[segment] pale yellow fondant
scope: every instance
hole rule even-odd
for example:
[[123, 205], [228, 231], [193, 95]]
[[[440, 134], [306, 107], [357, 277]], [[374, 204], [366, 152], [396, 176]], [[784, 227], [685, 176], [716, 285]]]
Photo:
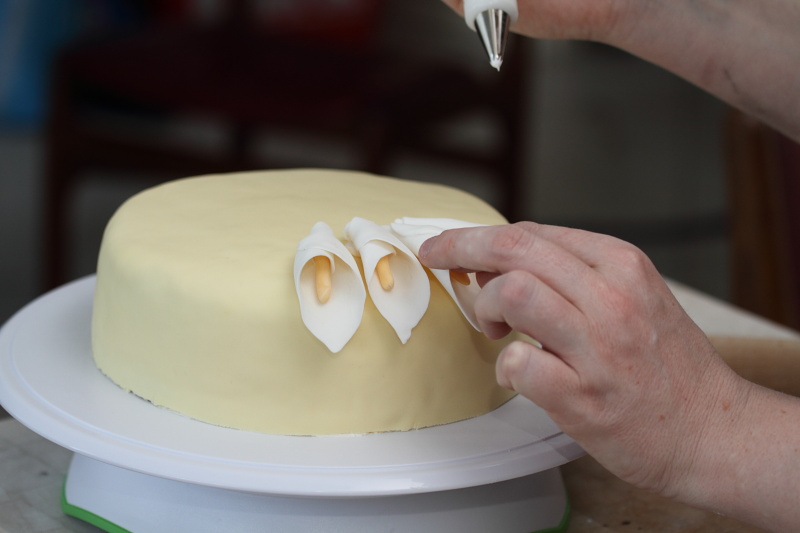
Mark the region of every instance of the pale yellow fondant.
[[294, 170], [207, 176], [174, 181], [137, 194], [118, 209], [106, 228], [99, 258], [92, 331], [94, 357], [99, 369], [120, 386], [154, 403], [205, 422], [259, 432], [292, 435], [345, 434], [407, 430], [457, 421], [486, 413], [508, 400], [513, 394], [496, 384], [494, 366], [497, 354], [507, 341], [491, 341], [471, 326], [436, 280], [431, 276], [431, 305], [405, 346], [367, 297], [362, 324], [342, 351], [333, 355], [302, 323], [292, 273], [296, 246], [318, 220], [328, 223], [338, 235], [354, 215], [385, 225], [402, 216], [456, 218], [484, 224], [506, 223], [502, 216], [480, 199], [453, 188], [344, 171]]

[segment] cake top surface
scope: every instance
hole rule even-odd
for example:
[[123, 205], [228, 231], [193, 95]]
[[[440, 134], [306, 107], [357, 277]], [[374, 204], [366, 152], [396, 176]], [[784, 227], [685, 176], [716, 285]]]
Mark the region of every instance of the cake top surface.
[[[133, 205], [151, 203], [156, 208], [168, 203], [169, 209], [152, 209], [149, 218], [140, 222], [159, 232], [168, 231], [176, 233], [188, 230], [180, 224], [182, 216], [193, 233], [198, 233], [196, 215], [201, 212], [210, 242], [216, 233], [224, 233], [233, 219], [239, 224], [251, 224], [255, 227], [267, 224], [282, 224], [284, 236], [295, 243], [306, 235], [314, 223], [323, 219], [339, 232], [355, 215], [381, 224], [388, 224], [398, 217], [464, 218], [465, 213], [476, 223], [493, 224], [506, 222], [502, 216], [484, 201], [466, 192], [447, 186], [379, 176], [360, 172], [316, 169], [260, 171], [193, 177], [176, 180], [148, 189], [130, 198], [126, 203]], [[168, 217], [169, 227], [164, 224], [163, 217]], [[228, 210], [223, 206], [235, 206], [236, 210]], [[124, 207], [118, 216], [126, 216]]]
[[[185, 178], [151, 188], [132, 197], [115, 213], [106, 230], [127, 256], [123, 259], [146, 265], [147, 261], [161, 261], [165, 254], [172, 256], [182, 276], [214, 276], [214, 263], [227, 264], [235, 263], [242, 273], [257, 269], [265, 280], [275, 276], [290, 277], [297, 243], [307, 235], [316, 222], [325, 221], [340, 237], [345, 225], [354, 217], [361, 217], [379, 224], [388, 224], [400, 217], [435, 217], [463, 219], [482, 224], [496, 224], [506, 222], [497, 211], [482, 200], [468, 193], [447, 186], [383, 177], [351, 171], [302, 169], [279, 171], [261, 171]], [[253, 290], [239, 286], [233, 278], [223, 290]]]

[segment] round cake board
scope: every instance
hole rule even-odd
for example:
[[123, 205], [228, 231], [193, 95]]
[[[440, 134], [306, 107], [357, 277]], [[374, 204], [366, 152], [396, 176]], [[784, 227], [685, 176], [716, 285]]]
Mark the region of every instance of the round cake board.
[[[299, 516], [325, 516], [324, 506], [348, 504], [355, 509], [378, 515], [378, 505], [396, 506], [398, 517], [409, 514], [406, 504], [421, 509], [419, 500], [449, 502], [444, 507], [454, 507], [456, 501], [471, 501], [481, 488], [503, 495], [506, 504], [527, 497], [526, 507], [551, 510], [557, 508], [558, 521], [541, 527], [531, 522], [526, 531], [559, 527], [567, 505], [557, 467], [584, 454], [580, 447], [558, 429], [542, 410], [520, 396], [486, 415], [461, 422], [409, 432], [315, 437], [294, 437], [247, 432], [205, 424], [151, 404], [118, 388], [97, 370], [91, 357], [90, 328], [94, 278], [90, 276], [52, 291], [22, 309], [0, 329], [0, 403], [23, 424], [48, 439], [77, 453], [65, 486], [65, 511], [105, 514], [97, 496], [84, 497], [79, 494], [96, 494], [95, 486], [125, 502], [121, 487], [142, 486], [141, 496], [168, 503], [160, 487], [177, 498], [188, 498], [189, 506], [200, 493], [215, 494], [213, 501], [225, 502], [232, 498], [240, 503], [225, 503], [229, 511], [248, 499], [273, 517], [291, 515], [286, 508], [276, 508], [271, 502], [304, 507]], [[321, 531], [359, 531], [352, 522], [343, 529], [317, 529]], [[128, 498], [127, 508], [135, 510], [134, 499]], [[513, 484], [524, 481], [531, 485], [523, 489]], [[186, 515], [164, 509], [163, 514]], [[418, 518], [434, 514], [417, 513]]]

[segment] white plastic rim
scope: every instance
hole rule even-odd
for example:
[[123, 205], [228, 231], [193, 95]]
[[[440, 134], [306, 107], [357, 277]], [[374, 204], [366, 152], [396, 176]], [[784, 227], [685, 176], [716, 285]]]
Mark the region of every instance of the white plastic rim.
[[518, 17], [518, 10], [516, 0], [464, 0], [464, 15], [465, 21], [470, 28], [475, 32], [475, 21], [479, 14], [485, 11], [493, 9], [498, 9], [506, 12], [510, 17], [512, 22], [516, 21]]
[[553, 468], [584, 455], [582, 449], [560, 430], [541, 409], [519, 396], [489, 414], [462, 422], [410, 432], [318, 437], [294, 437], [241, 431], [203, 423], [157, 407], [120, 389], [98, 371], [91, 357], [90, 326], [95, 280], [90, 276], [54, 290], [25, 307], [0, 329], [0, 402], [15, 418], [42, 436], [77, 453], [116, 466], [159, 477], [227, 489], [298, 496], [353, 497], [411, 494], [463, 488], [513, 479]]

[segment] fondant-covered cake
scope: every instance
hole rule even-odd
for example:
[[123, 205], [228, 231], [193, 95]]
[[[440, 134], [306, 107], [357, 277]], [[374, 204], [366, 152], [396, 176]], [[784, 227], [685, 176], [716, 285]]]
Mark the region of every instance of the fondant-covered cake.
[[178, 180], [144, 191], [125, 202], [110, 220], [104, 235], [99, 258], [92, 328], [93, 355], [98, 368], [119, 386], [155, 404], [208, 423], [247, 430], [286, 435], [318, 435], [400, 431], [453, 422], [484, 414], [508, 400], [513, 394], [497, 385], [494, 370], [496, 356], [506, 341], [489, 341], [470, 321], [470, 294], [478, 290], [475, 284], [421, 268], [413, 256], [423, 240], [443, 227], [457, 227], [462, 220], [474, 224], [505, 224], [504, 218], [482, 200], [453, 188], [344, 171], [292, 170], [205, 176]]

